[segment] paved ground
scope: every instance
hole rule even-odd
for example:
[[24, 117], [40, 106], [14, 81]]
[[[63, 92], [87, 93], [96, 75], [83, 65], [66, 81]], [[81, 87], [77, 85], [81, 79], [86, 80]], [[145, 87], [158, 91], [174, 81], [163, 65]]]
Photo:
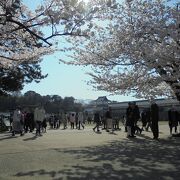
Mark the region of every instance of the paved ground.
[[168, 180], [179, 179], [180, 175], [180, 138], [169, 138], [169, 128], [165, 125], [160, 125], [160, 142], [152, 140], [152, 132], [143, 132], [143, 134], [132, 139], [127, 139], [124, 130], [118, 131], [113, 134], [102, 131], [102, 133], [95, 133], [92, 131], [92, 127], [88, 127], [84, 130], [49, 130], [41, 137], [35, 138], [34, 134], [27, 134], [21, 138], [19, 135], [11, 137], [9, 133], [4, 133], [0, 134], [0, 180], [50, 180], [72, 180], [76, 179], [93, 180], [116, 180], [123, 179], [142, 180], [146, 179], [153, 180], [159, 180], [163, 179]]

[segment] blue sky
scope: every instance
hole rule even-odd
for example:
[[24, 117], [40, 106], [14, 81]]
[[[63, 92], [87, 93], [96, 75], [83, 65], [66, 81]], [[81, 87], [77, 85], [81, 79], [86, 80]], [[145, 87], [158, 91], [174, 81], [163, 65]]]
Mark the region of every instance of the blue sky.
[[27, 83], [22, 91], [22, 93], [28, 92], [26, 91], [32, 90], [42, 95], [59, 95], [62, 97], [72, 96], [76, 99], [95, 99], [99, 96], [107, 96], [109, 100], [124, 101], [136, 100], [130, 96], [127, 97], [123, 96], [109, 96], [109, 93], [101, 91], [95, 91], [91, 86], [87, 85], [87, 81], [91, 78], [89, 76], [85, 74], [86, 72], [90, 70], [90, 69], [78, 66], [72, 66], [59, 63], [58, 57], [53, 56], [55, 55], [49, 55], [51, 56], [46, 56], [41, 63], [42, 72], [45, 74], [48, 73], [48, 77], [44, 79], [39, 83], [35, 83], [35, 82], [28, 84]]

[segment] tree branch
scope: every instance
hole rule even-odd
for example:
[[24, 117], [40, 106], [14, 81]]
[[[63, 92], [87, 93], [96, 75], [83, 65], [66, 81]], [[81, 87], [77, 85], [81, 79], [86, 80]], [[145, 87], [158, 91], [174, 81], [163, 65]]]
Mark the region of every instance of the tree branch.
[[13, 18], [8, 18], [7, 21], [12, 22], [18, 25], [24, 29], [32, 35], [41, 40], [50, 46], [51, 46], [53, 45], [46, 40], [48, 39], [45, 39], [37, 34], [35, 33], [26, 26], [19, 22], [12, 19]]

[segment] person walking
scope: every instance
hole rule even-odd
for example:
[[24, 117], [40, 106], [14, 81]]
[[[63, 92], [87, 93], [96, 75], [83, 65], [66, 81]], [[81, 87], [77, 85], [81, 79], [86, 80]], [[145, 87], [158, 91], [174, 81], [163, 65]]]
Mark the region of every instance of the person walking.
[[87, 118], [87, 123], [90, 124], [91, 124], [92, 120], [91, 116], [89, 114]]
[[45, 117], [45, 111], [42, 105], [41, 105], [36, 108], [35, 109], [34, 113], [34, 117], [36, 124], [36, 137], [37, 135], [41, 136], [42, 134], [41, 133], [42, 123]]
[[170, 131], [171, 136], [172, 135], [172, 131], [174, 127], [175, 133], [177, 133], [178, 119], [178, 112], [175, 108], [174, 105], [168, 112], [169, 125]]
[[21, 137], [23, 134], [23, 120], [22, 113], [20, 109], [20, 107], [17, 107], [14, 111], [13, 115], [12, 130], [12, 136], [16, 136], [15, 135], [16, 132], [20, 133]]
[[141, 114], [141, 118], [142, 126], [142, 131], [144, 131], [147, 123], [146, 119], [147, 121], [146, 115], [146, 111], [144, 109]]
[[124, 126], [124, 131], [127, 132], [126, 119], [127, 119], [125, 115], [123, 115], [122, 118], [122, 123]]
[[134, 103], [130, 102], [129, 101], [128, 106], [126, 110], [126, 121], [127, 133], [127, 137], [136, 137], [134, 134], [134, 121], [135, 123], [134, 116], [135, 118], [134, 113], [133, 104]]
[[153, 134], [153, 139], [158, 140], [159, 136], [159, 128], [158, 124], [159, 118], [159, 108], [157, 104], [153, 101], [152, 101], [150, 109], [151, 115], [152, 128], [151, 126]]
[[31, 131], [31, 119], [30, 112], [28, 111], [24, 113], [24, 128], [26, 134], [28, 131]]
[[102, 130], [107, 130], [107, 123], [106, 114], [104, 113], [103, 112], [101, 120], [102, 122]]
[[114, 132], [113, 123], [112, 114], [112, 110], [110, 106], [108, 109], [108, 110], [105, 115], [106, 119], [106, 124], [107, 122], [106, 128], [106, 130], [108, 133], [110, 128], [112, 132]]
[[94, 115], [94, 121], [96, 124], [94, 128], [93, 129], [94, 132], [96, 128], [98, 133], [99, 132], [101, 131], [99, 129], [101, 122], [100, 116], [98, 111], [96, 111]]
[[65, 112], [63, 113], [62, 114], [63, 127], [64, 126], [63, 128], [64, 130], [67, 129], [68, 118], [68, 114]]
[[46, 133], [47, 131], [46, 132], [47, 128], [47, 119], [46, 116], [42, 122], [42, 132]]
[[149, 127], [150, 128], [152, 132], [152, 128], [151, 115], [150, 109], [149, 107], [146, 111], [146, 123], [147, 121], [145, 129], [147, 131], [149, 131]]
[[78, 129], [78, 112], [76, 112], [75, 117], [75, 121], [76, 129]]
[[139, 132], [141, 134], [142, 133], [142, 129], [140, 127], [139, 129], [138, 122], [140, 118], [140, 114], [138, 104], [137, 106], [136, 102], [134, 102], [132, 103], [133, 113], [133, 117], [134, 123], [132, 127], [131, 126], [132, 130], [131, 128], [132, 134], [135, 134], [135, 132]]
[[78, 129], [79, 131], [81, 129], [81, 125], [84, 130], [84, 123], [83, 125], [84, 120], [84, 117], [82, 112], [79, 112], [78, 115]]
[[74, 112], [70, 114], [70, 119], [71, 129], [74, 129], [75, 119], [75, 113]]
[[35, 127], [34, 114], [32, 109], [28, 114], [29, 121], [30, 131], [30, 132], [34, 132], [33, 131]]

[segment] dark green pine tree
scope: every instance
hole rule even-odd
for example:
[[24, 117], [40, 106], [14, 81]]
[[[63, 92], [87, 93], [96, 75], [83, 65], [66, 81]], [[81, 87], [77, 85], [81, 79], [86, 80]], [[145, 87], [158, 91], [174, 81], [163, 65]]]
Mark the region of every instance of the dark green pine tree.
[[0, 68], [0, 95], [7, 95], [12, 93], [13, 92], [18, 91], [23, 89], [24, 84], [30, 83], [33, 81], [38, 82], [36, 83], [40, 82], [40, 80], [45, 78], [46, 76], [47, 78], [47, 73], [46, 75], [42, 75], [41, 68], [39, 64], [35, 63], [27, 64], [29, 63], [24, 63], [13, 69], [12, 68], [6, 69], [8, 68]]

